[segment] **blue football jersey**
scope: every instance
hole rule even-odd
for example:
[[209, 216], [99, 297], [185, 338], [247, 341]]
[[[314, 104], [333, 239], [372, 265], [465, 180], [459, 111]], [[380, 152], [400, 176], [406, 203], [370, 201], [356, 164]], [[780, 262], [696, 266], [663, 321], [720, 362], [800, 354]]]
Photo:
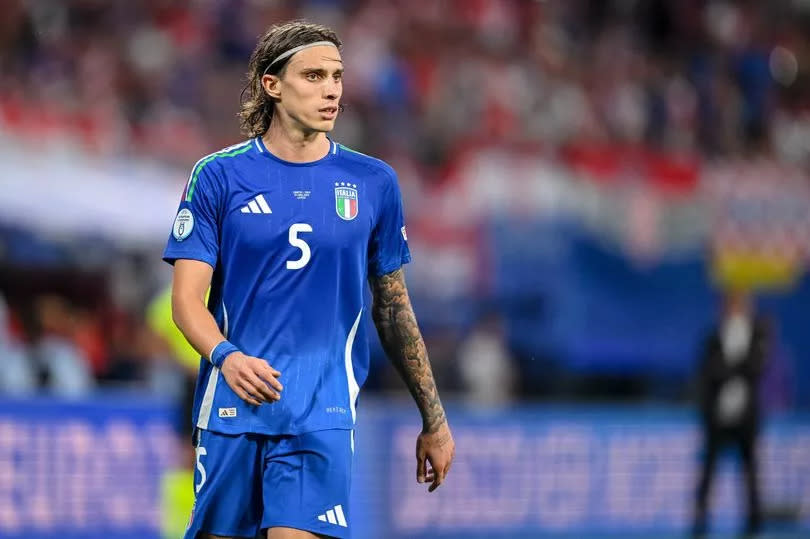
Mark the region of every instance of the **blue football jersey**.
[[164, 260], [191, 259], [205, 262], [214, 268], [208, 306], [224, 335], [245, 354], [263, 358], [282, 373], [280, 380], [284, 387], [280, 401], [253, 406], [241, 401], [210, 361], [201, 357], [194, 404], [194, 424], [199, 428], [225, 433], [295, 434], [333, 428], [350, 429], [354, 426], [356, 398], [368, 372], [369, 355], [363, 320], [367, 313], [363, 295], [368, 276], [388, 274], [410, 260], [399, 188], [394, 170], [383, 162], [331, 142], [329, 154], [315, 162], [294, 163], [281, 160], [268, 151], [259, 137], [202, 158], [192, 170], [164, 254]]

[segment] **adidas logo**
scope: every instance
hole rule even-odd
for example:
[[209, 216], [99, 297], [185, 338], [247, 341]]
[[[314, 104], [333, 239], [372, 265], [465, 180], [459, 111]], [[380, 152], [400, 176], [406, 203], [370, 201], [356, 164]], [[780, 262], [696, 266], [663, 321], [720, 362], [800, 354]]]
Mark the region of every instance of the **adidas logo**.
[[342, 509], [342, 505], [335, 505], [334, 508], [326, 511], [325, 514], [322, 514], [317, 517], [319, 521], [325, 522], [329, 522], [331, 524], [336, 524], [342, 527], [347, 527], [347, 523]]
[[259, 194], [245, 206], [241, 208], [241, 213], [266, 214], [270, 214], [272, 213], [271, 209], [265, 199], [263, 194]]

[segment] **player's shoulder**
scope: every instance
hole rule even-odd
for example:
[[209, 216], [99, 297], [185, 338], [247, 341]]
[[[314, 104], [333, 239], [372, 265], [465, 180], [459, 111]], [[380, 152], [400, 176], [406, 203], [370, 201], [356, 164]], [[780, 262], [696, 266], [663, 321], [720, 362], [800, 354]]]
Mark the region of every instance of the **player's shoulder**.
[[192, 170], [192, 174], [213, 170], [218, 166], [226, 166], [238, 163], [249, 157], [252, 151], [256, 151], [256, 140], [252, 138], [226, 147], [206, 155], [199, 159], [195, 164]]
[[217, 184], [227, 181], [228, 171], [249, 157], [252, 152], [256, 151], [255, 139], [249, 139], [239, 143], [231, 145], [201, 157], [194, 165], [191, 170], [187, 184], [185, 197], [189, 200], [200, 183], [210, 182]]
[[365, 154], [341, 144], [337, 144], [340, 159], [347, 165], [360, 171], [374, 178], [378, 178], [382, 181], [391, 181], [396, 182], [397, 178], [396, 172], [389, 164], [382, 160]]

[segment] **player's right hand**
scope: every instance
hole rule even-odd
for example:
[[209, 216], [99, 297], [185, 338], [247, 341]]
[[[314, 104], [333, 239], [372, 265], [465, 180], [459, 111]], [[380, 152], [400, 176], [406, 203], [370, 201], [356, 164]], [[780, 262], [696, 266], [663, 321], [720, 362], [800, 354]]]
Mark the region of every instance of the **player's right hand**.
[[283, 387], [278, 379], [282, 373], [271, 367], [264, 359], [246, 355], [237, 351], [228, 355], [223, 362], [221, 371], [230, 388], [243, 400], [249, 404], [258, 406], [264, 402], [271, 402], [279, 400]]

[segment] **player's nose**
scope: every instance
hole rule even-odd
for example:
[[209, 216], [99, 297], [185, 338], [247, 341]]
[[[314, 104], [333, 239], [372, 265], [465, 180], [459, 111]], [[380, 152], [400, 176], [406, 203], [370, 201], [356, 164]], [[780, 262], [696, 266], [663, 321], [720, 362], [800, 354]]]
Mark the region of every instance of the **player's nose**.
[[341, 90], [340, 83], [335, 81], [329, 81], [324, 87], [324, 98], [331, 100], [335, 100], [339, 98], [341, 94]]

